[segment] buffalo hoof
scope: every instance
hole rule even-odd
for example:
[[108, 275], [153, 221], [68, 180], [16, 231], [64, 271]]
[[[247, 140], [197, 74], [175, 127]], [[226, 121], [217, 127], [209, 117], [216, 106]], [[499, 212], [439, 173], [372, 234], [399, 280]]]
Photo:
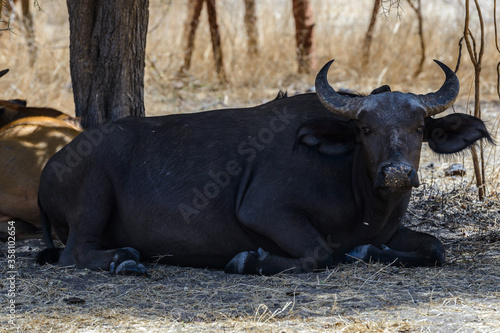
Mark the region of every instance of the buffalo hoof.
[[231, 259], [229, 263], [225, 267], [224, 272], [230, 274], [262, 274], [261, 269], [258, 268], [260, 262], [266, 258], [270, 254], [259, 247], [258, 251], [257, 251], [249, 251], [241, 252]]
[[110, 270], [111, 274], [122, 275], [144, 276], [148, 276], [147, 270], [144, 265], [140, 261], [140, 255], [138, 251], [130, 247], [116, 249], [116, 253], [110, 265]]
[[45, 249], [38, 254], [36, 260], [37, 264], [41, 265], [48, 264], [55, 264], [58, 262], [59, 258], [60, 257], [63, 250], [62, 248], [47, 248], [49, 249]]
[[353, 263], [359, 261], [365, 261], [365, 262], [369, 261], [372, 254], [376, 252], [380, 252], [381, 251], [374, 246], [372, 245], [360, 245], [355, 248], [350, 252], [346, 254], [346, 258], [345, 259], [346, 263]]

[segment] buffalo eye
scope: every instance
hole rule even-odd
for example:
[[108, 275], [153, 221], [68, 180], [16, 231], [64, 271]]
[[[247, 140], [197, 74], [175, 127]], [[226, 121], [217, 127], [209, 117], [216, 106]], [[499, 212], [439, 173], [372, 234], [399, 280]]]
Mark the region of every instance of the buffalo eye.
[[425, 126], [421, 125], [423, 126], [419, 126], [416, 130], [416, 133], [421, 134], [424, 132], [425, 128]]
[[370, 128], [366, 127], [363, 127], [362, 130], [364, 135], [369, 135], [371, 132]]

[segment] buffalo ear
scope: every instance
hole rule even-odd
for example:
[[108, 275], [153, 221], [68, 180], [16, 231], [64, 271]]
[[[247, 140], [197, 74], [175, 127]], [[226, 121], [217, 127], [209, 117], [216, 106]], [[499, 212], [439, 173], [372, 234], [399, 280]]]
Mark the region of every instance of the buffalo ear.
[[340, 120], [333, 118], [321, 118], [306, 122], [300, 126], [297, 132], [295, 140], [295, 150], [299, 144], [307, 146], [323, 154], [335, 156], [346, 154], [353, 150], [356, 142], [355, 127], [352, 121]]
[[485, 139], [492, 143], [493, 141], [484, 123], [479, 119], [470, 115], [458, 113], [454, 113], [444, 117], [435, 119], [430, 117], [426, 118], [424, 141], [428, 142], [429, 146], [434, 152], [442, 154], [450, 154], [459, 152], [469, 147], [479, 140]]

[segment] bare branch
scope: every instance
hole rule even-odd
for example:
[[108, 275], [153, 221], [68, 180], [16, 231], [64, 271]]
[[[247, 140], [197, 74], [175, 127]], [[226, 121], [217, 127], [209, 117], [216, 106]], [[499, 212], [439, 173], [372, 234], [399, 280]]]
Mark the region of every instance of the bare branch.
[[500, 49], [498, 41], [498, 31], [497, 26], [496, 9], [496, 0], [494, 0], [494, 8], [493, 12], [494, 22], [495, 42], [496, 48], [499, 53], [500, 53]]
[[392, 8], [396, 6], [396, 14], [398, 18], [400, 18], [403, 11], [401, 4], [401, 0], [382, 0], [381, 8], [383, 13], [386, 18], [387, 19], [389, 15]]
[[[465, 11], [464, 40], [465, 39], [469, 55], [474, 67], [475, 75], [474, 86], [475, 90], [474, 113], [475, 117], [481, 118], [480, 97], [480, 79], [482, 60], [484, 49], [484, 22], [478, 0], [474, 0], [480, 25], [480, 31], [479, 54], [477, 51], [477, 46], [476, 41], [469, 27], [470, 19], [470, 1], [466, 0]], [[481, 144], [480, 149], [480, 156], [477, 152], [476, 147], [472, 147], [472, 154], [479, 200], [483, 200], [486, 192], [485, 186], [484, 163], [484, 157], [483, 148]]]
[[[496, 9], [496, 0], [494, 0], [494, 8], [493, 12], [494, 22], [495, 42], [496, 48], [499, 53], [500, 53], [500, 49], [498, 41], [498, 30], [497, 26]], [[500, 62], [498, 62], [497, 65], [497, 94], [499, 97], [500, 99]]]
[[415, 0], [417, 3], [416, 7], [413, 3], [412, 0], [407, 0], [407, 1], [410, 6], [415, 12], [417, 16], [420, 42], [421, 54], [419, 64], [414, 74], [415, 77], [419, 75], [422, 71], [425, 60], [425, 42], [423, 32], [423, 17], [421, 9], [421, 0]]
[[497, 67], [497, 94], [499, 97], [500, 99], [500, 62], [498, 62]]
[[374, 5], [372, 11], [370, 22], [366, 33], [363, 48], [363, 53], [362, 58], [363, 64], [364, 66], [368, 64], [370, 57], [370, 50], [373, 37], [373, 33], [377, 18], [379, 11], [381, 7], [381, 0], [375, 0]]
[[480, 35], [481, 39], [479, 55], [479, 59], [478, 60], [480, 65], [484, 52], [484, 34], [485, 36], [484, 29], [484, 21], [482, 16], [482, 12], [480, 6], [478, 2], [478, 0], [474, 0], [476, 7], [480, 23]]
[[457, 73], [459, 69], [461, 61], [462, 51], [462, 49], [464, 37], [461, 37], [459, 41], [459, 49], [457, 62], [456, 67], [454, 72]]

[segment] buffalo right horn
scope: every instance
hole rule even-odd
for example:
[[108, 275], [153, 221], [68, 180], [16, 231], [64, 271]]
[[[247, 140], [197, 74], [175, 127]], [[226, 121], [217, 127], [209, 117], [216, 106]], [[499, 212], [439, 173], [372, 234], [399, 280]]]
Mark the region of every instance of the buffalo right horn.
[[449, 67], [437, 60], [434, 60], [441, 68], [444, 72], [446, 76], [445, 81], [439, 90], [435, 92], [423, 95], [419, 95], [420, 98], [424, 103], [426, 107], [426, 116], [428, 117], [442, 112], [449, 108], [453, 104], [457, 97], [459, 92], [460, 87], [458, 78], [456, 75]]
[[327, 78], [328, 69], [334, 60], [331, 60], [323, 66], [323, 67], [316, 76], [315, 85], [317, 95], [321, 103], [331, 112], [340, 116], [352, 119], [357, 119], [357, 115], [359, 110], [359, 104], [360, 98], [353, 98], [340, 95], [329, 85]]

